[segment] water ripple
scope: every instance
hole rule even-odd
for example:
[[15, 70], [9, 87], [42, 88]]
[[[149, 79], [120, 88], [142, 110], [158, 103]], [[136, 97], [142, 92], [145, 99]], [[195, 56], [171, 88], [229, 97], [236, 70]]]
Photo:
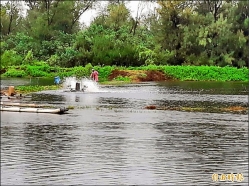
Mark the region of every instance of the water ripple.
[[[185, 100], [185, 104], [196, 104], [200, 101], [204, 101], [208, 105], [212, 103], [216, 104], [234, 102], [232, 103], [246, 102], [245, 97], [228, 95], [224, 96], [214, 95], [204, 95], [197, 99], [199, 95], [185, 93], [184, 95], [180, 94], [170, 95], [162, 94], [162, 86], [159, 91], [155, 91], [159, 88], [153, 84], [137, 86], [127, 86], [119, 92], [120, 88], [114, 88], [114, 92], [106, 92], [90, 94], [70, 94], [62, 93], [57, 96], [47, 97], [45, 93], [42, 97], [36, 96], [32, 100], [45, 103], [49, 100], [56, 105], [64, 104], [91, 107], [87, 109], [75, 109], [66, 115], [55, 115], [27, 113], [15, 113], [1, 112], [1, 184], [6, 185], [18, 184], [25, 185], [75, 185], [79, 184], [94, 185], [191, 185], [222, 185], [229, 182], [212, 182], [212, 174], [216, 173], [220, 174], [241, 173], [245, 176], [243, 182], [235, 182], [231, 185], [248, 185], [248, 115], [230, 114], [170, 111], [140, 110], [143, 106], [150, 103], [165, 104], [171, 103], [178, 104]], [[123, 111], [118, 113], [116, 108]]]

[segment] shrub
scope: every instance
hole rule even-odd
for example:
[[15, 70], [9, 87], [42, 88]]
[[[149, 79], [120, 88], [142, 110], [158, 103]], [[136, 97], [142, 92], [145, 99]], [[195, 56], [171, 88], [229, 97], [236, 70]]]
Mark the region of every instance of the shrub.
[[122, 77], [124, 76], [118, 76], [113, 80], [119, 81], [121, 81], [130, 82], [131, 80], [132, 79], [126, 76]]
[[48, 72], [50, 71], [50, 67], [48, 65], [38, 66], [34, 66], [28, 65], [26, 70], [28, 75], [34, 77], [41, 77], [48, 76]]
[[4, 76], [9, 77], [23, 77], [27, 76], [26, 72], [23, 70], [18, 70], [13, 68], [11, 69], [10, 69], [6, 72], [2, 75]]
[[14, 65], [20, 65], [22, 63], [22, 59], [23, 59], [21, 56], [16, 53], [16, 51], [12, 50], [5, 50], [3, 54], [1, 56], [1, 68], [6, 68], [7, 66]]

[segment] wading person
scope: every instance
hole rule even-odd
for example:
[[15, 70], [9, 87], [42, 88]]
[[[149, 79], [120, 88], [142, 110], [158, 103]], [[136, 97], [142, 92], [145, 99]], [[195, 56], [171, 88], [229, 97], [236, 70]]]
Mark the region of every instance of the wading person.
[[91, 72], [90, 78], [94, 79], [93, 80], [93, 81], [98, 82], [98, 72], [96, 70], [92, 69], [92, 74]]

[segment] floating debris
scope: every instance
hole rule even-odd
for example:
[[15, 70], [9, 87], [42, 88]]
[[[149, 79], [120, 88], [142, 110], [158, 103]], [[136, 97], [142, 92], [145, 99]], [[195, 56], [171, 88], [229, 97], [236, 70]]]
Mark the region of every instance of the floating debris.
[[215, 113], [226, 112], [238, 114], [247, 114], [248, 112], [248, 107], [244, 106], [238, 106], [220, 107], [211, 106], [207, 107], [203, 106], [204, 107], [195, 107], [171, 106], [161, 106], [149, 105], [144, 108], [144, 109], [153, 110], [173, 110], [178, 111], [195, 112], [206, 112]]
[[152, 110], [156, 109], [156, 106], [154, 105], [148, 105], [150, 106], [146, 106], [145, 109], [149, 109]]

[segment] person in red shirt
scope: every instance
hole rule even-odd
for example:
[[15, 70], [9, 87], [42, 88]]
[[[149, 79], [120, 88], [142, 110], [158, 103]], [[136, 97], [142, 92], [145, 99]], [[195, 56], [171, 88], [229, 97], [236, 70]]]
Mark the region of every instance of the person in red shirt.
[[90, 78], [94, 79], [92, 80], [98, 82], [98, 72], [96, 70], [92, 69], [92, 74], [91, 72]]

